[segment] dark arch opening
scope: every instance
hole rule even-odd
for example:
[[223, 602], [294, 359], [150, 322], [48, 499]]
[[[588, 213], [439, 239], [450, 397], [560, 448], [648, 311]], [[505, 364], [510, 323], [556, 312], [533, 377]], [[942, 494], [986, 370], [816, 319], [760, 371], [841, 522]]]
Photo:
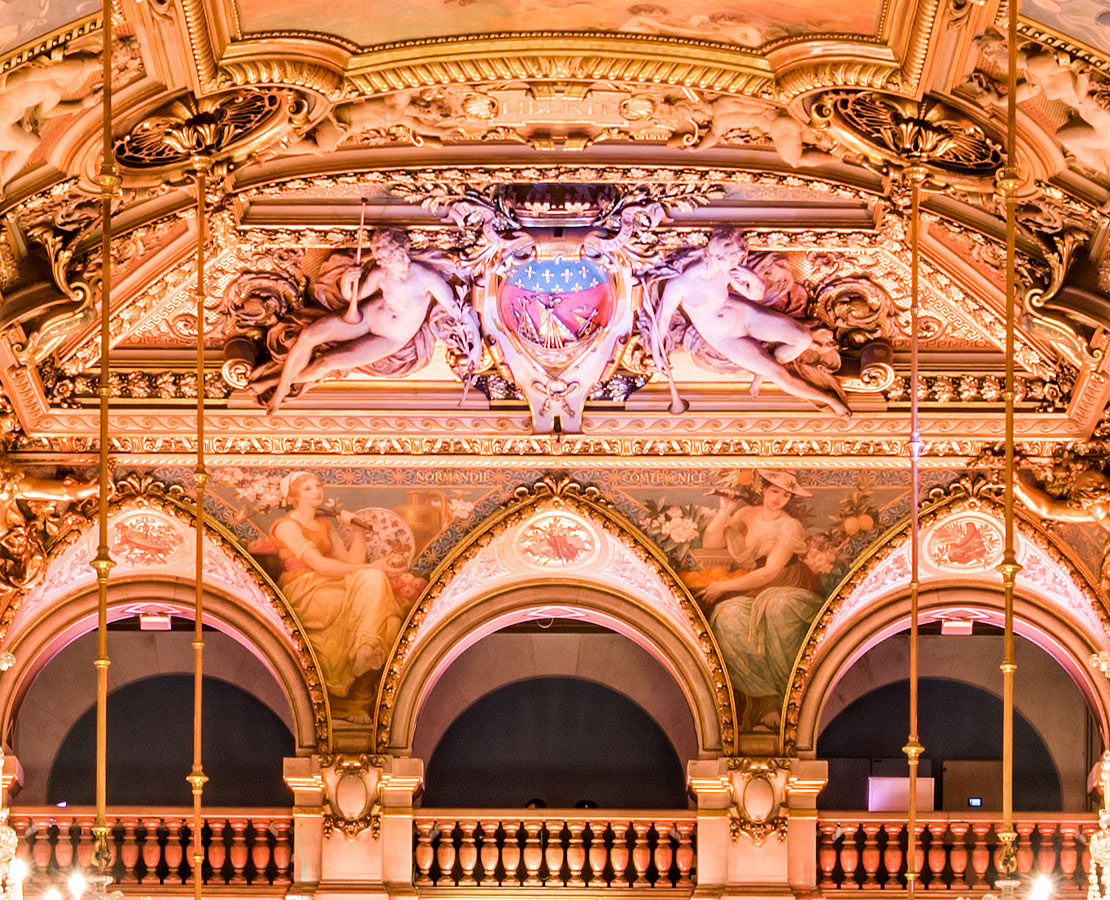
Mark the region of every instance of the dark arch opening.
[[[192, 766], [193, 704], [193, 677], [188, 675], [161, 675], [135, 682], [112, 692], [108, 698], [107, 792], [110, 804], [187, 806], [192, 804], [191, 789], [185, 779]], [[216, 806], [288, 806], [291, 795], [282, 778], [283, 757], [295, 755], [295, 739], [280, 718], [257, 698], [231, 683], [206, 677], [203, 686], [203, 767], [209, 780], [204, 789], [204, 803]], [[94, 706], [83, 714], [64, 738], [53, 763], [47, 785], [47, 802], [52, 804], [91, 805], [95, 799], [94, 763], [96, 711]]]
[[[868, 775], [906, 775], [905, 757], [902, 751], [908, 732], [908, 681], [900, 681], [875, 689], [844, 708], [821, 733], [817, 745], [818, 756], [830, 762], [829, 784], [819, 797], [819, 807], [829, 809], [866, 809]], [[1000, 761], [1002, 738], [1002, 699], [976, 686], [943, 678], [922, 678], [919, 683], [919, 733], [924, 749], [921, 774], [935, 778], [938, 809], [943, 795], [946, 761]], [[1024, 716], [1014, 710], [1014, 809], [1029, 811], [1059, 810], [1063, 802], [1059, 773], [1042, 738]], [[989, 794], [989, 785], [981, 785], [980, 792]], [[992, 805], [985, 800], [984, 809]]]
[[571, 807], [581, 801], [591, 801], [602, 808], [684, 809], [687, 804], [684, 773], [676, 752], [662, 729], [641, 707], [614, 690], [592, 682], [566, 677], [543, 677], [521, 681], [499, 688], [476, 701], [454, 720], [437, 745], [427, 766], [423, 804], [430, 807], [523, 807], [531, 798], [540, 798], [550, 807]]

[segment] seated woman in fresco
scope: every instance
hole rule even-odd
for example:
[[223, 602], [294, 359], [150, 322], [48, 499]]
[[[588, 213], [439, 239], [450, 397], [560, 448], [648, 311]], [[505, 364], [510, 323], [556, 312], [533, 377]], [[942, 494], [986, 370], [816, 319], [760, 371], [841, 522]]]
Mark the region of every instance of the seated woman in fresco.
[[709, 619], [735, 690], [749, 698], [741, 720], [741, 730], [774, 730], [779, 726], [779, 712], [796, 656], [812, 620], [823, 603], [817, 578], [803, 561], [807, 548], [804, 525], [784, 508], [793, 497], [811, 497], [792, 473], [759, 471], [763, 482], [762, 503], [743, 507], [735, 497], [721, 496], [719, 508], [707, 525], [701, 543], [706, 550], [725, 550], [743, 574], [711, 583], [700, 593], [704, 601], [713, 607]]
[[[382, 669], [408, 608], [396, 598], [389, 578], [404, 573], [407, 561], [402, 554], [366, 563], [366, 538], [356, 528], [348, 544], [333, 519], [322, 514], [323, 488], [319, 478], [308, 472], [292, 472], [282, 480], [282, 500], [289, 511], [274, 522], [270, 530], [283, 566], [278, 583], [303, 625], [317, 657], [330, 697], [332, 716], [366, 724], [378, 670]], [[351, 514], [341, 511], [339, 519], [351, 525]]]

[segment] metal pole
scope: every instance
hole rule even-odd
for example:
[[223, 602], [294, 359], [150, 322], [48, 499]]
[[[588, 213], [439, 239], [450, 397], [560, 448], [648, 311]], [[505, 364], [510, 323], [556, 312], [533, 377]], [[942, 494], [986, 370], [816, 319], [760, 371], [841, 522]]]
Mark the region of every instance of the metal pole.
[[920, 757], [923, 751], [918, 732], [919, 632], [919, 507], [920, 501], [919, 464], [922, 444], [919, 425], [919, 351], [918, 340], [920, 221], [920, 200], [921, 186], [927, 174], [922, 165], [912, 165], [905, 171], [912, 189], [911, 212], [911, 289], [910, 312], [911, 347], [911, 432], [909, 445], [911, 468], [911, 543], [909, 675], [909, 733], [903, 751], [907, 756], [909, 792], [908, 802], [906, 879], [908, 897], [913, 899], [918, 875], [916, 861], [917, 780]]
[[205, 307], [204, 267], [206, 234], [206, 180], [208, 160], [198, 156], [194, 161], [197, 198], [197, 262], [196, 307], [197, 329], [196, 364], [197, 389], [196, 464], [195, 573], [194, 666], [193, 766], [187, 780], [192, 787], [193, 809], [192, 861], [195, 900], [201, 900], [202, 895], [204, 851], [202, 839], [202, 794], [207, 779], [202, 767], [203, 653], [204, 649], [203, 628], [205, 505], [205, 491], [207, 476], [204, 461], [205, 383], [204, 359]]
[[111, 862], [106, 821], [107, 788], [107, 704], [109, 659], [107, 641], [107, 594], [109, 573], [113, 565], [108, 546], [109, 454], [110, 347], [112, 202], [120, 181], [114, 159], [112, 139], [112, 68], [111, 64], [112, 16], [112, 0], [102, 0], [102, 165], [97, 179], [101, 189], [101, 304], [99, 404], [99, 476], [98, 551], [92, 563], [97, 575], [98, 610], [96, 672], [96, 814], [93, 828], [94, 840], [93, 862], [100, 877], [107, 878]]
[[1017, 837], [1013, 824], [1013, 746], [1014, 664], [1013, 608], [1015, 579], [1020, 567], [1016, 561], [1014, 542], [1014, 504], [1015, 450], [1014, 443], [1015, 385], [1016, 221], [1016, 193], [1018, 185], [1016, 127], [1017, 22], [1018, 18], [1017, 0], [1009, 0], [1008, 19], [1008, 58], [1007, 135], [1006, 164], [998, 181], [1005, 200], [1006, 227], [1005, 348], [1005, 458], [1004, 491], [1005, 549], [1000, 568], [1003, 580], [1004, 602], [1004, 644], [1001, 668], [1003, 675], [1003, 735], [1002, 758], [1003, 800], [1001, 841], [1002, 845], [999, 867], [1004, 880], [1011, 882], [1016, 871], [1015, 842]]

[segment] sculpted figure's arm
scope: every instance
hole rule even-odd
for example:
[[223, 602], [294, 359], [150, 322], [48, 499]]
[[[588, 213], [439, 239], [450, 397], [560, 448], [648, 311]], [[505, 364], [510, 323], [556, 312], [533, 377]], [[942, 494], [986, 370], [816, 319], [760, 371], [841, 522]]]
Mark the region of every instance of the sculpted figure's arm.
[[1082, 523], [1097, 521], [1105, 528], [1110, 529], [1110, 522], [1106, 522], [1106, 502], [1096, 502], [1091, 508], [1081, 509], [1073, 507], [1065, 500], [1053, 496], [1040, 487], [1029, 471], [1019, 470], [1016, 474], [1014, 485], [1015, 495], [1031, 510], [1044, 518], [1059, 521]]
[[765, 284], [754, 271], [746, 267], [738, 267], [730, 272], [730, 288], [744, 298], [757, 302], [761, 301], [765, 294]]
[[425, 286], [435, 302], [457, 319], [461, 318], [463, 311], [462, 306], [455, 292], [445, 278], [428, 269], [425, 279]]
[[62, 501], [77, 501], [97, 496], [99, 492], [98, 484], [83, 484], [68, 478], [61, 481], [24, 475], [16, 485], [15, 492], [19, 498], [29, 500]]

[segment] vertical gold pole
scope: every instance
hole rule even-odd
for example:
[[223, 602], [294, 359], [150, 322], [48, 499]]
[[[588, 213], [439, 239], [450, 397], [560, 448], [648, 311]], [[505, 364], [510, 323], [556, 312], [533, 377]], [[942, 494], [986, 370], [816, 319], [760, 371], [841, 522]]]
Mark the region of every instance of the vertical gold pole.
[[206, 234], [206, 210], [205, 205], [207, 160], [199, 157], [194, 160], [197, 197], [197, 274], [196, 297], [197, 335], [196, 362], [197, 392], [197, 460], [195, 469], [196, 489], [196, 522], [194, 658], [193, 767], [186, 779], [192, 786], [194, 820], [192, 857], [195, 900], [201, 900], [204, 853], [202, 838], [202, 793], [207, 780], [202, 767], [202, 714], [203, 692], [203, 606], [204, 584], [203, 574], [205, 523], [205, 490], [207, 477], [204, 461], [205, 375], [204, 367], [205, 301], [204, 267]]
[[1003, 701], [1002, 791], [1003, 795], [1002, 830], [999, 837], [1002, 842], [999, 868], [1004, 880], [1011, 881], [1016, 869], [1015, 847], [1016, 835], [1013, 825], [1013, 742], [1014, 664], [1013, 608], [1015, 579], [1020, 567], [1016, 561], [1014, 542], [1014, 496], [1015, 334], [1016, 268], [1016, 192], [1018, 185], [1016, 127], [1017, 22], [1018, 17], [1017, 0], [1009, 0], [1008, 19], [1008, 57], [1007, 146], [1006, 165], [999, 179], [999, 186], [1004, 196], [1006, 220], [1006, 263], [1005, 424], [1005, 458], [1004, 491], [1005, 545], [1001, 566], [1004, 594]]
[[92, 563], [97, 575], [98, 611], [96, 671], [96, 804], [93, 861], [99, 875], [106, 878], [111, 862], [106, 821], [107, 694], [108, 690], [107, 597], [109, 572], [113, 565], [108, 546], [109, 451], [110, 347], [111, 227], [112, 201], [120, 182], [114, 159], [112, 141], [112, 68], [111, 64], [112, 12], [111, 0], [102, 0], [102, 165], [97, 179], [101, 189], [102, 257], [99, 404], [99, 480], [98, 551]]
[[906, 175], [911, 184], [911, 291], [910, 312], [911, 334], [911, 435], [909, 445], [911, 469], [911, 537], [909, 683], [909, 734], [903, 750], [907, 758], [909, 791], [908, 801], [906, 878], [908, 897], [914, 898], [917, 877], [916, 856], [917, 783], [919, 760], [923, 751], [918, 731], [919, 609], [919, 506], [920, 502], [919, 465], [922, 444], [919, 425], [919, 349], [918, 344], [920, 209], [920, 191], [927, 172], [921, 165], [907, 167]]

